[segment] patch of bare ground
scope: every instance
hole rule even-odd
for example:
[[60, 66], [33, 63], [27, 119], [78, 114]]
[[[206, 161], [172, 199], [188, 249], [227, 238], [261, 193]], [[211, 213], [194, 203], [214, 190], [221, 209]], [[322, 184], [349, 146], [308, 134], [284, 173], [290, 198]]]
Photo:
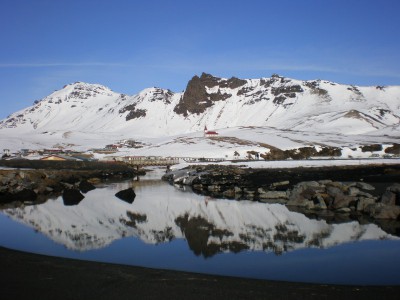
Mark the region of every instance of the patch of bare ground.
[[268, 149], [279, 149], [271, 145], [264, 143], [257, 142], [248, 140], [241, 139], [234, 137], [220, 136], [218, 137], [211, 137], [208, 139], [215, 141], [222, 142], [230, 144], [237, 146], [247, 146], [262, 147]]

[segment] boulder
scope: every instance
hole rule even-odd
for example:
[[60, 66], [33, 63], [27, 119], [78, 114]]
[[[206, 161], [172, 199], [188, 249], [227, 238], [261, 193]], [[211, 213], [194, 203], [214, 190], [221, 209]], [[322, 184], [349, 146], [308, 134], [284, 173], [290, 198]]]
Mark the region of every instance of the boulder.
[[78, 189], [73, 188], [71, 189], [65, 189], [63, 192], [62, 196], [64, 204], [64, 205], [69, 206], [76, 205], [80, 203], [84, 198], [84, 197], [80, 192]]
[[129, 189], [122, 190], [115, 194], [116, 197], [124, 201], [129, 203], [133, 203], [134, 199], [135, 199], [136, 195], [133, 189], [134, 188], [127, 188]]
[[343, 189], [337, 186], [328, 185], [326, 189], [327, 194], [333, 198], [340, 197], [344, 196], [344, 192]]
[[398, 220], [400, 216], [400, 206], [386, 205], [382, 203], [376, 203], [366, 207], [366, 211], [368, 212], [370, 216], [376, 219], [387, 219]]
[[396, 194], [390, 191], [391, 190], [386, 190], [382, 196], [381, 198], [381, 202], [386, 205], [396, 205]]
[[349, 196], [356, 196], [360, 194], [358, 193], [361, 193], [360, 189], [356, 188], [358, 187], [352, 186], [348, 188], [348, 192], [347, 192]]
[[314, 206], [317, 209], [327, 209], [327, 206], [324, 198], [321, 194], [317, 193], [313, 198]]
[[309, 181], [311, 182], [303, 182], [299, 183], [294, 187], [289, 196], [289, 200], [287, 203], [288, 206], [298, 206], [302, 207], [313, 208], [314, 207], [314, 203], [312, 200], [316, 194], [321, 188], [320, 184], [319, 183], [314, 181]]
[[361, 211], [361, 212], [365, 211], [366, 207], [369, 207], [367, 206], [375, 204], [376, 200], [373, 198], [371, 198], [359, 197], [357, 202], [356, 209], [357, 211]]
[[352, 202], [354, 202], [354, 206], [357, 199], [358, 198], [350, 196], [344, 195], [337, 195], [334, 199], [332, 203], [332, 208], [335, 209], [348, 208], [350, 205], [351, 207]]
[[364, 190], [375, 190], [375, 187], [367, 183], [361, 182], [357, 182], [356, 184], [356, 188], [357, 187]]

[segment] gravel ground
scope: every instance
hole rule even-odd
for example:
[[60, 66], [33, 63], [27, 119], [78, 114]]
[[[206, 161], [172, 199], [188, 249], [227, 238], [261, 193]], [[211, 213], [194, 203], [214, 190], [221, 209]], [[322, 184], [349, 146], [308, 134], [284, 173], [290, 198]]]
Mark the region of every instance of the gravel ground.
[[383, 287], [365, 286], [347, 286], [312, 284], [269, 281], [206, 275], [191, 273], [152, 269], [120, 265], [91, 262], [45, 256], [16, 251], [0, 247], [2, 295], [2, 299], [208, 299], [352, 299], [397, 299], [400, 294], [400, 286], [387, 286]]

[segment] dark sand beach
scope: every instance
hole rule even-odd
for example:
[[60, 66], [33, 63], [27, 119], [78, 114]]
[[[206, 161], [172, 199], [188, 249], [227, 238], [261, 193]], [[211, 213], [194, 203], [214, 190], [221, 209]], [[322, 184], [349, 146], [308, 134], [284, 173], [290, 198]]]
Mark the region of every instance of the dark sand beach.
[[207, 275], [184, 272], [170, 271], [95, 262], [82, 261], [34, 254], [11, 250], [0, 247], [1, 267], [2, 299], [168, 299], [332, 299], [397, 299], [400, 294], [400, 286], [352, 286], [296, 283], [248, 279]]

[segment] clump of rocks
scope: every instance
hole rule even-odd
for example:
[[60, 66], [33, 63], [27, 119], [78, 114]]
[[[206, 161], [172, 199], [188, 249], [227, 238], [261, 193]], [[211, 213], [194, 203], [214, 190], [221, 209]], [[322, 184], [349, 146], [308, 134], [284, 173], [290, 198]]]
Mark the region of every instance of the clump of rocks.
[[252, 180], [252, 171], [238, 168], [223, 168], [214, 166], [194, 169], [186, 169], [168, 173], [162, 178], [174, 184], [191, 186], [195, 192], [216, 197], [241, 200], [241, 199], [252, 200], [268, 203], [279, 203], [291, 207], [301, 208], [310, 211], [329, 211], [341, 213], [364, 214], [376, 219], [383, 219], [400, 220], [400, 184], [396, 183], [388, 187], [382, 195], [377, 195], [374, 186], [362, 181], [351, 181], [345, 182], [330, 180], [311, 180], [295, 182], [288, 180], [275, 181], [271, 178], [265, 178], [264, 182], [258, 179]]
[[388, 187], [382, 196], [373, 196], [370, 192], [376, 189], [372, 185], [362, 182], [352, 182], [348, 183], [326, 180], [316, 181], [303, 182], [296, 184], [292, 190], [288, 192], [287, 202], [285, 204], [288, 206], [293, 206], [302, 207], [311, 210], [323, 210], [327, 209], [339, 212], [349, 213], [356, 212], [366, 214], [376, 219], [392, 219], [396, 220], [400, 218], [400, 184], [396, 183]]
[[96, 182], [96, 178], [89, 178], [87, 172], [48, 170], [23, 170], [15, 169], [13, 170], [0, 170], [0, 204], [15, 202], [39, 202], [44, 201], [49, 197], [62, 195], [66, 203], [71, 203], [78, 202], [76, 195], [82, 199], [81, 193], [86, 193], [91, 190], [96, 189], [92, 182]]

